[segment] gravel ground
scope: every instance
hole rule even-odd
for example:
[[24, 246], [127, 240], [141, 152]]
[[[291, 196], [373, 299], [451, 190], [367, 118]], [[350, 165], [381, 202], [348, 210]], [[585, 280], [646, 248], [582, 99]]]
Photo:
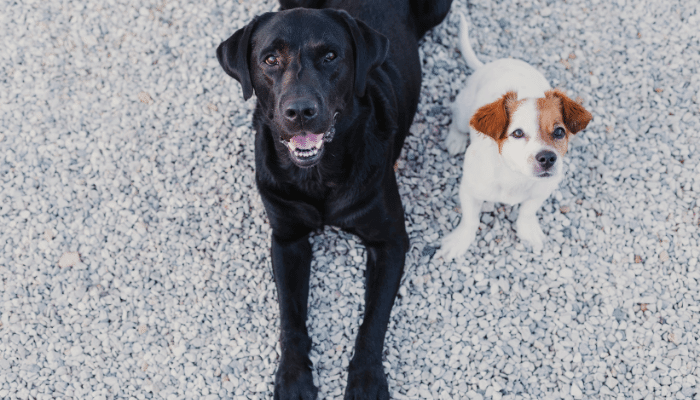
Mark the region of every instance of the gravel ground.
[[[221, 71], [215, 57], [216, 46], [255, 15], [276, 8], [275, 1], [85, 1], [3, 1], [0, 26], [4, 43], [0, 51], [0, 399], [43, 399], [65, 398], [270, 399], [278, 356], [278, 312], [268, 253], [270, 230], [254, 181], [251, 116], [254, 100], [243, 102], [239, 85]], [[456, 51], [458, 18], [454, 13], [422, 42], [424, 81], [419, 112], [399, 163], [398, 176], [412, 247], [386, 339], [385, 366], [394, 399], [620, 399], [700, 397], [700, 265], [700, 70], [700, 2], [676, 0], [585, 0], [564, 2], [536, 0], [456, 0], [452, 8], [468, 12], [475, 51], [483, 61], [510, 56], [525, 59], [572, 96], [581, 96], [595, 119], [570, 146], [567, 177], [540, 212], [542, 226], [550, 241], [539, 255], [522, 246], [512, 230], [517, 208], [487, 203], [476, 243], [464, 259], [449, 263], [433, 256], [440, 239], [459, 222], [458, 192], [463, 157], [449, 158], [443, 142], [450, 122], [449, 105], [471, 72]], [[312, 237], [314, 253], [309, 325], [314, 344], [311, 356], [321, 399], [338, 399], [343, 393], [348, 362], [363, 309], [364, 249], [353, 236], [328, 228]]]

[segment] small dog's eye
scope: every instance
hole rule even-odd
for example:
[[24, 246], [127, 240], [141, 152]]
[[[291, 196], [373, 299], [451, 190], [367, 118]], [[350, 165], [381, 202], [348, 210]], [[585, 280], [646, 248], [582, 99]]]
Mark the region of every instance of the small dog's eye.
[[331, 51], [327, 53], [324, 59], [325, 62], [328, 62], [333, 60], [337, 57], [336, 53], [335, 53]]
[[559, 139], [564, 138], [566, 134], [565, 130], [563, 128], [559, 127], [555, 129], [553, 133], [554, 138]]
[[524, 132], [520, 129], [516, 129], [516, 130], [512, 132], [511, 136], [515, 138], [521, 138], [524, 136]]
[[272, 55], [264, 59], [265, 63], [272, 66], [280, 64], [279, 63], [278, 59], [276, 56], [272, 56]]

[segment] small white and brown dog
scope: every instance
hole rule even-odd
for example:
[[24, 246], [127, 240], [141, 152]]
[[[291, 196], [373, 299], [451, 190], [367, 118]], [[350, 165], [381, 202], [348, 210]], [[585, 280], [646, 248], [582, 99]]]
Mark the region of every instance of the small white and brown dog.
[[466, 148], [468, 130], [472, 132], [470, 145], [466, 151], [460, 191], [462, 218], [458, 227], [443, 239], [440, 254], [447, 260], [463, 255], [475, 239], [479, 224], [482, 203], [486, 201], [522, 205], [515, 226], [520, 239], [529, 243], [536, 252], [542, 251], [545, 238], [535, 213], [555, 189], [564, 176], [562, 159], [567, 151], [569, 138], [586, 127], [592, 118], [590, 113], [559, 90], [553, 90], [543, 75], [527, 63], [514, 59], [500, 59], [485, 65], [477, 58], [469, 42], [466, 18], [461, 14], [460, 31], [460, 49], [469, 67], [475, 70], [453, 104], [453, 119], [446, 141], [447, 150], [454, 156]]

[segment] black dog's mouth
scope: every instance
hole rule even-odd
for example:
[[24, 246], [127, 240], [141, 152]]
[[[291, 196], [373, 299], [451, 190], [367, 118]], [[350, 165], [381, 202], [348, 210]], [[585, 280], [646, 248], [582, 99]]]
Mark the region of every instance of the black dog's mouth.
[[289, 141], [285, 142], [288, 148], [293, 161], [300, 166], [310, 166], [316, 163], [322, 156], [324, 148], [323, 149], [324, 142], [323, 138], [325, 134], [321, 133], [322, 134], [306, 134], [293, 136]]
[[324, 152], [324, 143], [331, 142], [335, 133], [335, 124], [338, 113], [336, 113], [333, 118], [332, 124], [328, 131], [319, 134], [307, 133], [292, 136], [290, 139], [281, 141], [287, 146], [290, 155], [293, 162], [300, 167], [310, 167], [318, 163], [322, 157]]

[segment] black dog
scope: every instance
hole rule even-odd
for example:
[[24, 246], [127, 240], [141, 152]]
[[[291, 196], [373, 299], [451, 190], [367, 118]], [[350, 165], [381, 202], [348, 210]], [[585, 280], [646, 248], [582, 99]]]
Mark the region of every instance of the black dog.
[[367, 249], [365, 313], [356, 341], [345, 394], [345, 399], [388, 399], [389, 392], [381, 361], [384, 340], [392, 306], [398, 290], [409, 244], [402, 206], [393, 169], [416, 111], [421, 84], [421, 72], [417, 41], [428, 30], [441, 22], [449, 10], [451, 0], [339, 0], [281, 1], [282, 11], [260, 15], [217, 47], [217, 57], [224, 71], [241, 83], [245, 100], [257, 93], [257, 104], [254, 116], [256, 167], [256, 180], [272, 229], [271, 260], [278, 293], [281, 321], [281, 357], [275, 381], [275, 399], [315, 399], [318, 392], [313, 382], [308, 353], [312, 344], [306, 327], [311, 251], [309, 233], [327, 224], [339, 227], [360, 237]]

